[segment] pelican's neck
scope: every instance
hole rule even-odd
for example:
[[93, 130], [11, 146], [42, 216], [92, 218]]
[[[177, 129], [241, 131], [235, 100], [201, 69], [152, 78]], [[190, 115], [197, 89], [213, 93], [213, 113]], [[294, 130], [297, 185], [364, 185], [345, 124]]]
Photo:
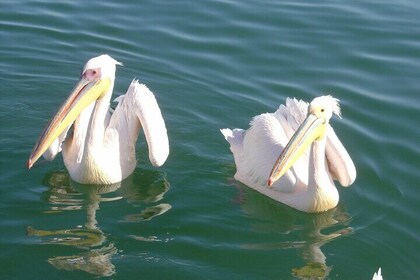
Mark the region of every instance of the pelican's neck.
[[114, 83], [111, 80], [111, 85], [109, 91], [100, 99], [94, 102], [84, 109], [76, 120], [75, 124], [73, 141], [69, 142], [66, 150], [63, 154], [65, 163], [69, 171], [71, 166], [75, 164], [77, 165], [82, 162], [86, 162], [86, 158], [89, 164], [92, 159], [95, 159], [95, 152], [99, 150], [100, 153], [103, 146], [103, 142], [107, 116], [109, 108], [109, 103], [112, 93]]
[[102, 157], [108, 153], [104, 153], [105, 144], [104, 140], [105, 134], [105, 130], [110, 119], [108, 115], [110, 101], [115, 81], [111, 80], [111, 84], [107, 93], [101, 98], [91, 104], [82, 111], [76, 120], [74, 126], [73, 137], [66, 144], [63, 150], [63, 156], [64, 162], [72, 178], [79, 183], [88, 183], [93, 181], [97, 181], [106, 184], [107, 181], [102, 182], [99, 177], [103, 172], [102, 168], [107, 162]]
[[333, 182], [331, 177], [328, 173], [328, 167], [326, 164], [326, 156], [325, 152], [326, 146], [326, 137], [322, 137], [324, 138], [314, 141], [311, 147], [309, 158], [309, 163], [308, 186], [307, 193], [310, 198], [313, 199], [314, 204], [313, 206], [315, 211], [324, 211], [320, 209], [329, 209], [335, 207], [338, 202], [338, 192]]
[[325, 156], [326, 138], [324, 137], [318, 140], [314, 141], [311, 147], [309, 159], [309, 166], [308, 187], [313, 188], [322, 188], [324, 184], [326, 175], [325, 170]]
[[112, 95], [114, 84], [114, 80], [111, 80], [111, 84], [109, 89], [107, 93], [101, 98], [96, 101], [91, 115], [90, 124], [87, 133], [87, 144], [95, 145], [101, 144], [104, 137], [105, 129], [107, 125], [108, 118], [107, 116], [109, 112], [110, 100]]

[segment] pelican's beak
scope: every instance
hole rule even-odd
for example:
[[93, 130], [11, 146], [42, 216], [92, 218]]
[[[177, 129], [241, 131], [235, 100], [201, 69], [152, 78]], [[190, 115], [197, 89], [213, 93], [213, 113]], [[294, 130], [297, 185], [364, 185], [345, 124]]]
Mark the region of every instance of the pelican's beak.
[[98, 79], [89, 80], [82, 77], [73, 90], [70, 95], [53, 118], [52, 119], [44, 130], [34, 147], [32, 152], [27, 162], [29, 170], [33, 165], [56, 139], [60, 136], [67, 127], [72, 124], [81, 112], [90, 104], [104, 95], [108, 90], [111, 84], [110, 79]]
[[322, 117], [318, 117], [315, 115], [310, 113], [304, 121], [296, 131], [280, 155], [275, 164], [270, 174], [267, 184], [271, 187], [273, 183], [277, 181], [282, 176], [287, 172], [299, 158], [315, 140], [321, 139], [325, 134], [327, 126], [326, 120]]

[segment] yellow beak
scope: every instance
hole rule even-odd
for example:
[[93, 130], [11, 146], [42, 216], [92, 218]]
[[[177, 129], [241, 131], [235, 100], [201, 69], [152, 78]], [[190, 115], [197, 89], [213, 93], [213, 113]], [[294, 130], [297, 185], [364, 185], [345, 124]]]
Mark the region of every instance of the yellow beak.
[[326, 122], [324, 118], [320, 118], [313, 114], [308, 114], [307, 118], [304, 121], [296, 131], [280, 155], [275, 164], [270, 174], [267, 184], [271, 187], [274, 182], [281, 178], [293, 165], [314, 141], [324, 137], [326, 129]]
[[99, 79], [89, 80], [82, 78], [77, 84], [72, 92], [56, 114], [48, 124], [48, 125], [44, 130], [34, 147], [32, 152], [27, 162], [29, 170], [33, 165], [44, 153], [48, 148], [61, 134], [70, 125], [71, 125], [81, 112], [90, 104], [104, 95], [110, 87], [111, 83], [110, 79]]

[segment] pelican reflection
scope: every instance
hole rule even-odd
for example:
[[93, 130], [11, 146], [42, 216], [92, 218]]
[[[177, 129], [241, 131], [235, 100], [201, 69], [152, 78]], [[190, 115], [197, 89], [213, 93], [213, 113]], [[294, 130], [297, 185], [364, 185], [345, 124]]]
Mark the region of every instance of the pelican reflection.
[[252, 224], [252, 228], [257, 232], [273, 234], [278, 241], [248, 244], [242, 246], [247, 249], [257, 250], [274, 249], [288, 249], [295, 250], [305, 264], [303, 267], [296, 267], [291, 269], [292, 276], [302, 279], [323, 279], [327, 277], [333, 267], [328, 266], [326, 257], [322, 250], [322, 246], [344, 235], [350, 234], [353, 230], [348, 224], [351, 218], [345, 210], [340, 204], [336, 207], [326, 212], [311, 214], [301, 212], [274, 201], [238, 183], [235, 184], [239, 191], [239, 202], [243, 211], [248, 215], [255, 219], [256, 222]]
[[[112, 241], [107, 240], [109, 235], [101, 230], [97, 217], [97, 213], [100, 209], [101, 204], [125, 200], [136, 209], [142, 207], [142, 209], [118, 218], [122, 222], [131, 222], [148, 221], [168, 211], [172, 207], [166, 203], [158, 203], [169, 189], [169, 184], [162, 172], [136, 170], [133, 175], [121, 182], [109, 185], [83, 185], [73, 182], [66, 171], [57, 171], [46, 175], [43, 183], [50, 188], [43, 193], [42, 199], [49, 203], [50, 207], [43, 213], [60, 217], [73, 211], [85, 211], [85, 224], [71, 224], [68, 228], [51, 230], [28, 226], [27, 235], [40, 237], [42, 244], [72, 246], [80, 251], [76, 254], [65, 256], [55, 256], [48, 259], [49, 263], [58, 269], [67, 270], [80, 270], [98, 276], [110, 276], [116, 273], [112, 260], [120, 252]], [[74, 223], [74, 219], [65, 221]], [[62, 223], [62, 220], [56, 222]]]

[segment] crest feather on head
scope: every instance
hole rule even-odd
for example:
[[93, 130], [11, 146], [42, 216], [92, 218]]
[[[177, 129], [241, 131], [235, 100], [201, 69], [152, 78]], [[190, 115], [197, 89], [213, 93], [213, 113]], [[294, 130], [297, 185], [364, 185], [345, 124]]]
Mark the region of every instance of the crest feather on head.
[[335, 98], [330, 95], [324, 95], [326, 96], [322, 96], [314, 98], [312, 102], [311, 101], [310, 106], [323, 106], [327, 108], [330, 108], [332, 113], [336, 115], [340, 118], [341, 118], [341, 109], [339, 103], [339, 99]]

